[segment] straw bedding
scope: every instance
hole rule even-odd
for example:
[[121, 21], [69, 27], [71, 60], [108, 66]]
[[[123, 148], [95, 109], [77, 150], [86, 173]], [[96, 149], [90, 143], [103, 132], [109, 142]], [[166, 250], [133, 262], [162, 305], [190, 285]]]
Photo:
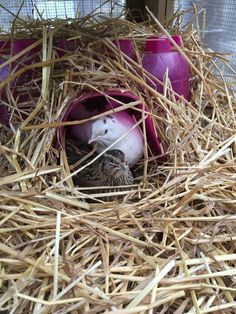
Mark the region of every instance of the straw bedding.
[[[36, 39], [42, 42], [42, 59], [26, 69], [34, 68], [34, 79], [18, 85], [18, 93], [28, 96], [21, 98], [13, 94], [8, 84], [25, 71], [26, 67], [12, 71], [10, 76], [0, 83], [7, 91], [7, 103], [11, 116], [11, 128], [1, 127], [0, 200], [0, 309], [6, 313], [118, 313], [122, 314], [139, 313], [234, 313], [236, 304], [235, 297], [236, 254], [235, 249], [236, 229], [235, 225], [236, 193], [235, 185], [236, 177], [235, 164], [236, 150], [235, 119], [236, 101], [219, 68], [219, 63], [227, 63], [223, 55], [217, 54], [203, 47], [195, 30], [190, 27], [183, 34], [185, 48], [182, 53], [188, 58], [192, 73], [191, 86], [192, 97], [190, 103], [181, 98], [176, 101], [167, 76], [164, 83], [164, 95], [159, 94], [145, 83], [148, 75], [138, 64], [131, 61], [113, 45], [111, 39], [124, 35], [132, 35], [138, 47], [142, 44], [146, 36], [165, 31], [167, 36], [178, 29], [165, 28], [154, 18], [154, 24], [138, 26], [126, 21], [110, 20], [94, 23], [88, 19], [65, 25], [60, 21], [55, 23], [53, 32], [45, 25], [42, 32], [42, 23], [19, 24], [16, 36], [22, 37], [31, 30]], [[145, 147], [145, 159], [137, 167], [135, 184], [119, 192], [111, 192], [112, 201], [104, 201], [104, 193], [89, 193], [73, 185], [64, 151], [56, 149], [54, 143], [57, 127], [62, 126], [61, 115], [79, 92], [87, 90], [98, 90], [102, 92], [111, 87], [118, 87], [136, 94], [148, 107], [165, 150], [165, 162], [160, 163]], [[60, 34], [78, 38], [81, 44], [78, 50], [58, 58], [51, 40]], [[111, 59], [104, 53], [107, 49], [114, 52]], [[135, 104], [122, 104], [124, 108]]]

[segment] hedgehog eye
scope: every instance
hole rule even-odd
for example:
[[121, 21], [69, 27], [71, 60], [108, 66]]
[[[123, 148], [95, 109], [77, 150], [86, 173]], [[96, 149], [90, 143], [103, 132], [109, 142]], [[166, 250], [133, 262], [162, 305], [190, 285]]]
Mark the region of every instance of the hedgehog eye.
[[107, 134], [108, 130], [109, 129], [106, 129], [104, 134]]

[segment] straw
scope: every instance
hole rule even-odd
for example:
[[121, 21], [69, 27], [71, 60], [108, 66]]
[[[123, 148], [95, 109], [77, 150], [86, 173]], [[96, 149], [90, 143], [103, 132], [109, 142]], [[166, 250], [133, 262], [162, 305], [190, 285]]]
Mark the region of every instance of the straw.
[[[184, 12], [178, 11], [162, 25], [149, 10], [149, 22], [137, 25], [124, 19], [101, 18], [96, 14], [80, 19], [23, 21], [15, 13], [12, 33], [0, 35], [2, 40], [33, 38], [36, 42], [12, 57], [10, 52], [4, 52], [1, 68], [10, 66], [10, 73], [0, 84], [0, 89], [5, 91], [2, 103], [6, 105], [10, 116], [10, 128], [0, 125], [0, 308], [7, 313], [78, 313], [95, 314], [99, 313], [140, 314], [167, 313], [182, 314], [227, 312], [235, 312], [235, 295], [236, 255], [233, 250], [236, 237], [236, 192], [235, 188], [236, 172], [236, 121], [235, 117], [236, 103], [234, 92], [221, 69], [223, 64], [235, 77], [235, 72], [224, 54], [210, 50], [202, 44], [200, 36], [191, 24], [181, 28]], [[66, 138], [57, 143], [57, 128], [64, 126], [66, 130], [72, 125], [85, 123], [124, 110], [131, 110], [139, 115], [134, 124], [143, 131], [145, 148], [144, 158], [132, 170], [135, 177], [134, 185], [114, 187], [107, 193], [107, 187], [82, 187], [74, 185], [73, 177], [96, 160], [98, 156], [89, 163], [85, 159], [79, 160], [75, 168], [68, 166], [66, 153], [62, 148]], [[168, 37], [175, 49], [188, 62], [191, 73], [191, 100], [187, 101], [173, 91], [167, 74], [162, 83], [142, 68], [142, 53], [146, 37], [164, 35]], [[115, 101], [121, 106], [82, 120], [63, 121], [63, 116], [73, 102], [91, 92], [97, 92], [109, 102]], [[162, 161], [150, 151], [144, 120], [148, 117], [152, 119], [166, 156]], [[113, 40], [128, 37], [132, 39], [137, 60], [132, 60], [116, 47]], [[132, 93], [138, 100], [126, 103], [123, 98], [116, 99], [107, 93], [110, 88]], [[184, 47], [177, 47], [170, 36], [181, 32]], [[36, 62], [27, 65], [26, 60], [36, 47], [39, 51]], [[150, 82], [162, 85], [164, 93], [159, 93]], [[65, 39], [68, 49], [59, 47], [61, 37]], [[197, 8], [193, 7], [193, 19], [197, 17]], [[146, 108], [136, 107], [144, 103]]]

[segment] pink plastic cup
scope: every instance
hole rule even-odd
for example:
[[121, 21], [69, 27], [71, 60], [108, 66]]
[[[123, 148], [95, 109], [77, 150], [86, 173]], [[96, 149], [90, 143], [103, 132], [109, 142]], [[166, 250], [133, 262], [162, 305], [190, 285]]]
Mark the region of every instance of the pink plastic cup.
[[158, 53], [169, 52], [171, 51], [171, 47], [170, 42], [167, 38], [163, 37], [158, 38], [154, 37], [153, 38], [147, 39], [146, 43], [145, 52], [150, 53]]
[[125, 54], [131, 58], [134, 58], [135, 54], [135, 53], [132, 40], [131, 38], [121, 38], [117, 40], [114, 40], [113, 43]]
[[[168, 70], [168, 76], [170, 80], [173, 90], [178, 94], [185, 97], [185, 99], [190, 100], [190, 86], [189, 82], [190, 78], [190, 71], [188, 63], [178, 51], [174, 50], [168, 38], [164, 36], [158, 38], [152, 37], [147, 39], [144, 54], [143, 52], [142, 62], [144, 69], [155, 77], [159, 80], [163, 82], [165, 74], [166, 74]], [[157, 82], [153, 84], [151, 80], [148, 80], [148, 84], [155, 88], [158, 92], [163, 93], [163, 86]], [[180, 35], [175, 35], [171, 37], [178, 45], [182, 45], [182, 39]]]

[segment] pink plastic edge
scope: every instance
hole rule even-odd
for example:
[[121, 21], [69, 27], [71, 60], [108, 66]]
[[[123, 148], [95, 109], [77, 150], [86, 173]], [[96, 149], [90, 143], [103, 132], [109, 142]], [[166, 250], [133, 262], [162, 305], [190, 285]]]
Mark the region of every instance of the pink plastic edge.
[[171, 52], [171, 45], [169, 39], [166, 37], [158, 37], [154, 38], [148, 38], [146, 42], [145, 51], [145, 52], [156, 53]]
[[182, 36], [180, 35], [172, 35], [172, 39], [174, 40], [177, 45], [181, 47], [183, 45]]
[[[153, 52], [164, 52], [165, 49], [167, 53], [169, 51], [172, 45], [172, 44], [168, 38], [164, 35], [163, 35], [159, 37], [157, 36], [151, 36], [147, 38], [145, 51], [148, 52], [153, 50], [153, 48], [155, 51], [155, 41], [157, 41], [159, 45], [158, 45], [159, 50]], [[182, 36], [180, 35], [171, 35], [172, 38], [179, 47], [181, 47], [183, 44]], [[167, 42], [169, 42], [170, 46], [169, 48], [169, 46]], [[162, 48], [161, 46], [163, 46], [163, 50]], [[152, 47], [154, 46], [154, 48]]]

